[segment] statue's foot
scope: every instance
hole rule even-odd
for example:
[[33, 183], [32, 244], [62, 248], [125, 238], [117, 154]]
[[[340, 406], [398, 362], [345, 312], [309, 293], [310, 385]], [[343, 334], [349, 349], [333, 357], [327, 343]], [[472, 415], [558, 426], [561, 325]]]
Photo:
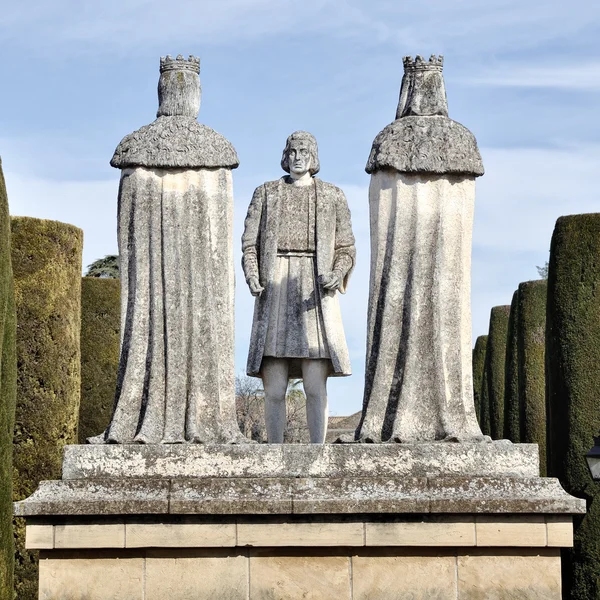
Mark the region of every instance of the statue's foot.
[[355, 436], [350, 434], [343, 434], [336, 439], [331, 443], [338, 444], [342, 444], [355, 443]]
[[448, 435], [442, 440], [443, 442], [464, 443], [488, 443], [492, 442], [491, 437], [486, 435], [479, 435], [467, 437], [458, 436], [452, 435]]
[[381, 436], [370, 432], [361, 432], [360, 436], [354, 441], [361, 443], [376, 444], [381, 443]]
[[[160, 442], [162, 444], [169, 444], [173, 445], [178, 444], [185, 444], [186, 440], [182, 437], [176, 436], [170, 437], [163, 438]], [[141, 436], [137, 436], [134, 440], [135, 442], [144, 444], [145, 443], [151, 443], [145, 436], [139, 437]]]
[[258, 443], [255, 441], [248, 438], [240, 432], [232, 432], [228, 435], [226, 435], [223, 443], [230, 445], [245, 444], [253, 444]]
[[106, 441], [105, 432], [104, 432], [100, 434], [99, 435], [86, 438], [86, 444], [97, 445], [103, 445], [107, 443]]

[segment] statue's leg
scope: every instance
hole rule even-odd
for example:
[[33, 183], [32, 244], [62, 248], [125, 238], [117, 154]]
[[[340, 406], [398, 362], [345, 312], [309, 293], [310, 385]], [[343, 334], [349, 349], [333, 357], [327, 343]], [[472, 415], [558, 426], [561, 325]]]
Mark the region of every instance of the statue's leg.
[[267, 433], [267, 438], [269, 443], [283, 443], [284, 430], [286, 421], [286, 408], [285, 401], [288, 382], [288, 360], [284, 358], [264, 357], [262, 362], [261, 373], [265, 395], [265, 417]]
[[329, 371], [330, 361], [326, 359], [304, 359], [302, 363], [303, 384], [306, 396], [306, 405], [307, 419], [311, 443], [323, 444], [326, 436], [328, 416], [328, 406], [326, 386], [327, 378]]

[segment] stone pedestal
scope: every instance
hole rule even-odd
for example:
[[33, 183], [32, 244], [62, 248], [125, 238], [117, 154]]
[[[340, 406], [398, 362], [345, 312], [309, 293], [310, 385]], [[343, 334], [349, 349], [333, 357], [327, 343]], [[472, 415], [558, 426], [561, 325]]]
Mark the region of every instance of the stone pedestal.
[[249, 449], [233, 446], [66, 446], [62, 481], [43, 482], [31, 497], [15, 506], [16, 514], [27, 517], [27, 548], [40, 550], [40, 599], [90, 600], [313, 599], [425, 599], [560, 598], [560, 548], [572, 546], [572, 515], [585, 512], [585, 502], [567, 495], [555, 479], [538, 477], [537, 446], [497, 442], [489, 444], [432, 443], [415, 445], [259, 445]]

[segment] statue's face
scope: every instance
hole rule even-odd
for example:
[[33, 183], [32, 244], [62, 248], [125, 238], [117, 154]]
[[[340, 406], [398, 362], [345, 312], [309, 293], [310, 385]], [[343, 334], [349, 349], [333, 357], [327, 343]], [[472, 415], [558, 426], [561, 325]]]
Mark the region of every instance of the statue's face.
[[307, 173], [311, 167], [311, 154], [308, 146], [306, 142], [302, 140], [293, 140], [290, 145], [290, 148], [288, 152], [288, 163], [290, 172], [300, 177]]

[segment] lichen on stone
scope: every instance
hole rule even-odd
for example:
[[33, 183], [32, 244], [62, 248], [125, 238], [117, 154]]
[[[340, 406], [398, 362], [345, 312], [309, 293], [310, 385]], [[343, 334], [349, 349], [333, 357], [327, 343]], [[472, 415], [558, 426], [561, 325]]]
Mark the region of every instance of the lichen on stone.
[[121, 169], [138, 166], [152, 168], [236, 168], [239, 164], [237, 154], [232, 144], [224, 137], [209, 127], [198, 122], [195, 118], [187, 116], [161, 116], [151, 123], [124, 137], [117, 147], [110, 163], [113, 167]]

